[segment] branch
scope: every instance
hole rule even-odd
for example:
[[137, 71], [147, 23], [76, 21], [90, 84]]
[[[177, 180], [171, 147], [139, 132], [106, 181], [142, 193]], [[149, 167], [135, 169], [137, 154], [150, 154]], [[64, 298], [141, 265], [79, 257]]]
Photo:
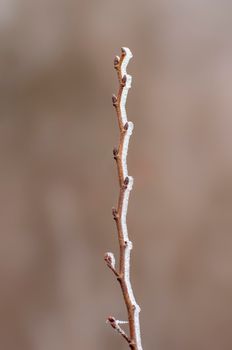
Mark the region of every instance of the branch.
[[119, 323], [124, 323], [126, 322], [116, 320], [114, 317], [109, 317], [108, 321], [114, 329], [118, 331], [128, 343], [129, 347], [133, 350], [142, 350], [140, 331], [140, 325], [139, 316], [140, 308], [135, 299], [130, 280], [130, 255], [132, 248], [132, 243], [129, 239], [126, 221], [128, 204], [129, 200], [129, 195], [133, 185], [133, 178], [128, 176], [127, 163], [127, 157], [129, 141], [133, 130], [133, 123], [127, 120], [126, 107], [125, 109], [128, 91], [131, 86], [132, 77], [128, 75], [126, 69], [129, 61], [132, 57], [131, 51], [127, 48], [122, 48], [121, 57], [116, 56], [114, 60], [114, 66], [117, 73], [119, 84], [118, 94], [112, 96], [112, 103], [116, 110], [117, 117], [120, 135], [118, 148], [113, 148], [113, 156], [116, 162], [117, 166], [119, 185], [120, 188], [117, 208], [113, 208], [112, 211], [113, 217], [116, 223], [119, 245], [119, 272], [116, 271], [115, 266], [115, 259], [113, 253], [106, 253], [105, 260], [108, 266], [116, 276], [120, 284], [128, 315], [128, 319], [130, 334], [129, 338], [119, 325]]
[[129, 343], [130, 343], [130, 339], [129, 338], [125, 332], [119, 325], [120, 324], [125, 324], [129, 322], [125, 321], [120, 321], [115, 319], [114, 317], [110, 316], [107, 321], [108, 321], [113, 328], [120, 334], [122, 335], [125, 340]]

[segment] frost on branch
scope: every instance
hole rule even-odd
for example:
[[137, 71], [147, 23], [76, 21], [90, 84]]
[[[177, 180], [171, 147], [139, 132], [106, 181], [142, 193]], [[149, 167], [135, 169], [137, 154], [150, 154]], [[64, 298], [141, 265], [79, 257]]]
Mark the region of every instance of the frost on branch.
[[108, 318], [107, 322], [109, 322], [112, 327], [120, 334], [130, 343], [130, 339], [129, 338], [125, 332], [120, 326], [120, 324], [126, 324], [129, 322], [127, 321], [120, 321], [115, 319], [115, 318], [111, 316], [109, 317]]
[[130, 49], [123, 47], [121, 57], [116, 56], [114, 60], [114, 66], [117, 72], [119, 83], [119, 87], [118, 94], [112, 96], [112, 103], [116, 110], [120, 134], [120, 139], [118, 147], [114, 147], [113, 151], [113, 155], [117, 165], [120, 188], [117, 208], [112, 209], [113, 217], [116, 223], [117, 230], [120, 249], [119, 264], [119, 270], [117, 273], [115, 266], [115, 259], [113, 254], [109, 252], [105, 254], [105, 260], [108, 266], [116, 275], [121, 287], [128, 314], [128, 320], [130, 333], [128, 337], [119, 324], [126, 322], [124, 321], [118, 321], [113, 317], [109, 317], [108, 321], [114, 329], [126, 339], [129, 345], [132, 350], [142, 350], [140, 331], [140, 323], [139, 318], [140, 308], [136, 301], [131, 284], [130, 277], [130, 256], [132, 248], [132, 243], [129, 238], [126, 219], [130, 192], [133, 186], [133, 178], [128, 175], [127, 162], [127, 158], [128, 148], [134, 125], [127, 119], [126, 106], [127, 95], [132, 82], [132, 77], [127, 72], [127, 66], [132, 56]]
[[105, 252], [104, 260], [105, 260], [107, 265], [114, 273], [118, 278], [118, 274], [115, 268], [115, 258], [113, 254], [114, 253], [108, 252], [106, 254]]

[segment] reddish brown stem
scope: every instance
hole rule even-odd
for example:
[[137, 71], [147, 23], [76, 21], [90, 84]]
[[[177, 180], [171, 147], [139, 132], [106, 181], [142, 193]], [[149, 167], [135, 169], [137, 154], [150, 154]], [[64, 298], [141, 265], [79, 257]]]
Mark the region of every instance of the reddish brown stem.
[[127, 170], [126, 159], [129, 140], [133, 128], [133, 124], [127, 121], [125, 109], [125, 104], [128, 90], [130, 87], [131, 77], [126, 72], [126, 66], [132, 56], [130, 50], [126, 48], [122, 48], [121, 57], [116, 56], [114, 63], [118, 78], [119, 84], [119, 88], [117, 96], [113, 95], [112, 98], [113, 106], [115, 107], [116, 111], [120, 135], [118, 148], [114, 147], [113, 154], [115, 160], [116, 160], [119, 184], [120, 189], [119, 194], [117, 209], [113, 208], [113, 217], [116, 223], [119, 245], [119, 272], [115, 271], [114, 261], [112, 265], [112, 258], [107, 258], [113, 253], [108, 253], [106, 260], [107, 264], [117, 277], [120, 284], [128, 315], [128, 319], [130, 334], [129, 338], [125, 333], [118, 325], [117, 321], [112, 317], [108, 319], [112, 327], [116, 329], [127, 341], [129, 346], [133, 350], [142, 350], [140, 334], [139, 315], [140, 309], [138, 304], [136, 303], [130, 281], [130, 252], [132, 248], [132, 244], [128, 237], [126, 224], [127, 204], [128, 206], [129, 193], [132, 187], [133, 179], [127, 175]]

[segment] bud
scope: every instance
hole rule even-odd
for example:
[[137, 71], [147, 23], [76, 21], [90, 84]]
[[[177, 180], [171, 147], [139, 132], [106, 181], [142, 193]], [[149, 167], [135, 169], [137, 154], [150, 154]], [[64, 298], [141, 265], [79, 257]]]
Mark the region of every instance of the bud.
[[117, 218], [118, 213], [116, 208], [113, 207], [112, 210], [112, 214], [115, 221]]
[[127, 177], [129, 176], [125, 177], [124, 181], [124, 185], [127, 187], [129, 183], [129, 177]]
[[114, 61], [114, 66], [116, 67], [119, 63], [120, 59], [119, 56], [115, 56]]
[[127, 121], [124, 126], [124, 130], [126, 130], [127, 131], [129, 127], [129, 125]]
[[115, 327], [116, 329], [116, 319], [114, 317], [110, 316], [109, 318], [108, 316], [108, 321], [114, 329]]
[[113, 148], [113, 152], [114, 158], [116, 158], [118, 154], [118, 150], [116, 146]]
[[117, 99], [116, 95], [113, 94], [112, 96], [112, 100], [113, 106], [116, 106], [117, 104]]
[[125, 74], [122, 78], [122, 83], [125, 87], [127, 81], [127, 77]]
[[126, 50], [122, 47], [121, 49], [122, 55], [126, 55]]

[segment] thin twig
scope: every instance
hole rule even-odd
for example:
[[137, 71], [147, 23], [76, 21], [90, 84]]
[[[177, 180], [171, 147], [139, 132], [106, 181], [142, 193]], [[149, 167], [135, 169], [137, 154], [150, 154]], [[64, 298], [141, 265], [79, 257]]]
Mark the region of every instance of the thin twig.
[[125, 108], [128, 90], [131, 86], [132, 77], [128, 75], [126, 70], [128, 62], [132, 57], [131, 51], [127, 48], [122, 48], [121, 57], [116, 56], [114, 60], [114, 66], [116, 70], [119, 82], [119, 87], [118, 94], [112, 96], [112, 101], [116, 111], [119, 129], [120, 133], [119, 146], [113, 149], [113, 155], [117, 165], [119, 184], [120, 188], [117, 209], [113, 208], [112, 212], [117, 228], [119, 244], [119, 273], [115, 267], [115, 259], [113, 253], [106, 253], [105, 260], [108, 266], [116, 276], [120, 284], [122, 291], [128, 314], [128, 319], [130, 334], [128, 337], [119, 325], [119, 323], [126, 323], [123, 321], [118, 321], [113, 317], [109, 317], [108, 320], [112, 327], [118, 331], [128, 343], [130, 348], [133, 350], [142, 350], [140, 331], [140, 325], [139, 316], [140, 308], [135, 299], [130, 280], [130, 255], [132, 248], [132, 243], [129, 239], [128, 234], [126, 220], [129, 197], [129, 195], [133, 185], [133, 178], [128, 176], [127, 165], [127, 156], [129, 141], [133, 128], [133, 122], [128, 122]]

